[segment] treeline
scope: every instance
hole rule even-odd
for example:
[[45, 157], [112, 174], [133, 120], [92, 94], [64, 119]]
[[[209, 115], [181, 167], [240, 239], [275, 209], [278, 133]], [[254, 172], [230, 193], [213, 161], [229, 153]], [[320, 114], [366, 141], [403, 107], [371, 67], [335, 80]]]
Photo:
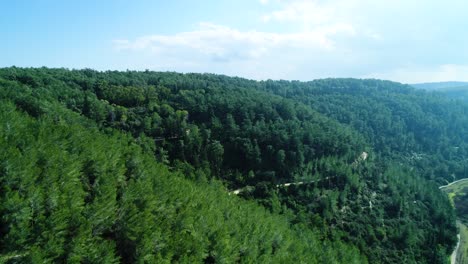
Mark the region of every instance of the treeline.
[[[210, 74], [190, 74], [147, 72], [99, 72], [91, 70], [39, 69], [13, 68], [0, 69], [0, 97], [14, 102], [16, 108], [39, 120], [45, 117], [56, 123], [73, 123], [85, 128], [99, 128], [99, 135], [113, 138], [118, 130], [127, 133], [134, 138], [125, 138], [160, 165], [150, 165], [121, 160], [117, 163], [143, 170], [156, 166], [170, 175], [180, 175], [176, 178], [192, 188], [193, 199], [207, 196], [205, 189], [216, 188], [214, 196], [226, 197], [233, 207], [247, 203], [226, 193], [235, 189], [242, 189], [241, 196], [264, 206], [279, 222], [287, 220], [291, 228], [283, 227], [295, 237], [297, 228], [309, 241], [298, 240], [298, 250], [312, 243], [327, 248], [333, 244], [344, 247], [344, 256], [333, 250], [323, 254], [314, 249], [306, 256], [299, 253], [292, 254], [308, 263], [316, 260], [324, 263], [362, 261], [361, 253], [372, 263], [445, 263], [456, 241], [455, 215], [447, 199], [428, 178], [438, 180], [462, 177], [465, 135], [451, 129], [455, 126], [465, 129], [466, 123], [460, 114], [465, 105], [451, 105], [443, 99], [395, 83], [370, 80], [336, 79], [316, 81], [311, 83], [276, 81], [259, 82]], [[250, 262], [243, 257], [236, 239], [228, 246], [231, 252], [225, 262]], [[190, 203], [182, 193], [165, 196], [163, 204], [169, 205]], [[244, 214], [233, 208], [226, 207], [237, 223], [242, 218], [259, 219], [252, 211]], [[205, 258], [192, 259], [197, 262], [224, 262], [214, 254], [205, 253]], [[187, 246], [182, 242], [171, 249], [175, 252], [169, 260], [184, 262], [176, 248]], [[246, 245], [256, 245], [263, 235], [256, 234], [243, 240]], [[245, 236], [242, 230], [226, 226], [229, 237]], [[210, 230], [211, 223], [204, 227], [193, 225], [192, 234]], [[216, 237], [205, 252], [212, 252], [216, 244], [225, 241]], [[182, 231], [175, 229], [160, 229], [170, 237]], [[186, 209], [196, 215], [203, 210], [195, 206]], [[121, 259], [131, 263], [135, 260], [116, 253]], [[207, 210], [201, 214], [219, 220]], [[151, 231], [142, 231], [145, 237], [152, 238]], [[294, 182], [304, 184], [284, 186], [280, 184]], [[273, 228], [265, 226], [257, 229], [265, 232]], [[144, 202], [137, 211], [153, 204]], [[153, 181], [160, 177], [147, 171]], [[174, 186], [173, 177], [167, 177], [170, 186]], [[203, 200], [200, 204], [208, 203], [217, 208], [211, 201]], [[179, 210], [173, 217], [183, 217]], [[151, 226], [152, 219], [143, 224]], [[369, 158], [361, 158], [364, 151]], [[294, 252], [286, 247], [284, 252]], [[219, 187], [220, 181], [227, 187]], [[243, 231], [257, 228], [252, 226]]]

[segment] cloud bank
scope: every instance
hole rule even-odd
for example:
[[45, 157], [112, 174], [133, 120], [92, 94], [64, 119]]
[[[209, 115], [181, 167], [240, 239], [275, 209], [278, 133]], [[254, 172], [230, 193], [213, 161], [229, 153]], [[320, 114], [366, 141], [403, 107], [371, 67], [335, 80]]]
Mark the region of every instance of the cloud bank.
[[[468, 80], [468, 67], [465, 63], [468, 55], [464, 53], [464, 40], [468, 41], [468, 37], [457, 35], [457, 30], [463, 27], [463, 8], [468, 6], [461, 1], [454, 0], [441, 3], [418, 0], [409, 1], [397, 0], [390, 1], [350, 0], [260, 0], [257, 4], [266, 10], [258, 13], [258, 20], [252, 22], [252, 30], [241, 30], [234, 27], [212, 23], [198, 23], [193, 30], [168, 34], [158, 34], [143, 36], [133, 39], [113, 40], [114, 49], [118, 55], [126, 56], [132, 65], [159, 70], [172, 70], [186, 72], [212, 72], [258, 79], [291, 79], [308, 80], [316, 78], [331, 77], [383, 78], [404, 82], [416, 82], [458, 80]], [[450, 11], [450, 19], [439, 14]]]
[[274, 33], [254, 31], [248, 31], [244, 32], [231, 28], [225, 26], [208, 23], [200, 23], [197, 29], [193, 31], [179, 33], [172, 35], [156, 35], [144, 36], [134, 40], [114, 40], [115, 48], [119, 51], [146, 51], [158, 55], [185, 53], [188, 51], [195, 57], [202, 56], [218, 61], [258, 59], [262, 56], [269, 54], [276, 49], [292, 49], [297, 48], [329, 51], [335, 49], [335, 43], [332, 38], [337, 35], [346, 35], [350, 36], [354, 35], [354, 29], [348, 25], [334, 25], [330, 27], [325, 27], [312, 31], [306, 31], [295, 33]]

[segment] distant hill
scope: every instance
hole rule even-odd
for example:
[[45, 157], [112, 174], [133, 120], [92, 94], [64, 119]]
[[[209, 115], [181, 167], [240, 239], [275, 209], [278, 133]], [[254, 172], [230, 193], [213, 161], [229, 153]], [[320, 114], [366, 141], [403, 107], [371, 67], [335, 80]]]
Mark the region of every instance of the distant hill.
[[428, 83], [414, 84], [410, 85], [418, 89], [423, 89], [429, 91], [433, 91], [442, 93], [446, 96], [452, 99], [458, 99], [466, 101], [468, 101], [468, 82], [439, 82], [435, 83]]
[[449, 82], [437, 82], [427, 83], [409, 84], [412, 86], [418, 89], [423, 89], [432, 91], [433, 90], [437, 90], [459, 88], [461, 87], [468, 88], [468, 82], [461, 82], [451, 81]]

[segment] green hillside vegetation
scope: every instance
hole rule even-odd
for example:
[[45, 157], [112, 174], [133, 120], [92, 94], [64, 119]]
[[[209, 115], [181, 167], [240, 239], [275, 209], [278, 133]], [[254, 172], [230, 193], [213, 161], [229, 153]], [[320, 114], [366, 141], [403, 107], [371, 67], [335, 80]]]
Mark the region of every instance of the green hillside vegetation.
[[12, 103], [1, 101], [0, 110], [0, 145], [2, 149], [0, 156], [1, 185], [0, 208], [1, 219], [0, 242], [0, 259], [7, 263], [42, 263], [46, 262], [89, 263], [145, 262], [150, 263], [232, 263], [236, 262], [289, 263], [340, 263], [345, 262], [360, 263], [366, 261], [357, 250], [338, 242], [323, 241], [313, 232], [298, 225], [292, 226], [282, 217], [272, 215], [257, 205], [227, 194], [223, 186], [215, 182], [194, 184], [177, 173], [169, 172], [165, 166], [154, 162], [152, 155], [142, 150], [130, 136], [115, 132], [104, 134], [95, 129], [48, 117], [34, 118], [18, 111]]
[[465, 165], [468, 157], [468, 115], [468, 104], [451, 100], [441, 94], [424, 92], [405, 85], [386, 81], [374, 80], [334, 79], [327, 79], [306, 83], [284, 82], [276, 88], [274, 83], [267, 85], [266, 89], [287, 98], [302, 102], [319, 112], [342, 123], [350, 126], [361, 133], [371, 145], [380, 158], [398, 162], [409, 166], [425, 178], [434, 181], [442, 185], [457, 179], [468, 177], [468, 172]]
[[[1, 246], [4, 259], [19, 257], [45, 259], [53, 261], [85, 261], [88, 246], [97, 252], [95, 257], [130, 263], [138, 261], [228, 263], [238, 262], [289, 263], [361, 263], [366, 258], [371, 263], [446, 263], [457, 241], [454, 212], [447, 197], [437, 188], [437, 184], [464, 177], [468, 121], [463, 114], [467, 106], [396, 83], [373, 80], [336, 79], [322, 80], [307, 83], [280, 81], [259, 82], [210, 74], [190, 74], [146, 72], [99, 72], [91, 70], [41, 69], [13, 68], [0, 69], [0, 97], [7, 101], [1, 124], [5, 124], [2, 133], [7, 133], [9, 123], [22, 127], [10, 132], [16, 139], [1, 142], [13, 152], [2, 157], [2, 188], [18, 195], [2, 196], [2, 204], [22, 204], [15, 209], [2, 206], [1, 213], [3, 224]], [[50, 206], [54, 197], [63, 197], [60, 205]], [[55, 216], [55, 207], [66, 211]], [[242, 189], [238, 197], [229, 191]], [[44, 221], [37, 226], [30, 221]], [[27, 185], [27, 191], [17, 191]]]
[[419, 89], [424, 89], [429, 91], [433, 91], [437, 93], [440, 93], [447, 97], [455, 100], [459, 100], [468, 101], [468, 83], [464, 82], [444, 82], [440, 83], [434, 83], [416, 84], [410, 85]]
[[468, 100], [468, 85], [464, 86], [458, 87], [443, 89], [445, 90], [440, 90], [436, 91], [439, 92], [450, 98], [454, 99], [455, 100], [461, 100], [467, 102]]

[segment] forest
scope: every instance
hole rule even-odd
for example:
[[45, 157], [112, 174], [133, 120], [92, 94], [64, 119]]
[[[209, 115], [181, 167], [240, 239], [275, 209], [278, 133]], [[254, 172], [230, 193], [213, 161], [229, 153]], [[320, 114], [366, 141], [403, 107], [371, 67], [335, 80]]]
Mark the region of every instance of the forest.
[[446, 263], [457, 242], [456, 216], [449, 199], [437, 186], [468, 176], [465, 166], [468, 152], [468, 105], [439, 93], [418, 90], [410, 86], [383, 80], [325, 79], [308, 82], [290, 81], [257, 81], [223, 75], [141, 71], [106, 71], [11, 67], [0, 69], [0, 202], [0, 261], [7, 263], [433, 263]]
[[412, 86], [418, 89], [422, 89], [433, 92], [442, 94], [447, 97], [455, 99], [461, 99], [468, 102], [468, 83], [464, 82], [440, 82], [438, 83], [430, 83], [412, 84]]

